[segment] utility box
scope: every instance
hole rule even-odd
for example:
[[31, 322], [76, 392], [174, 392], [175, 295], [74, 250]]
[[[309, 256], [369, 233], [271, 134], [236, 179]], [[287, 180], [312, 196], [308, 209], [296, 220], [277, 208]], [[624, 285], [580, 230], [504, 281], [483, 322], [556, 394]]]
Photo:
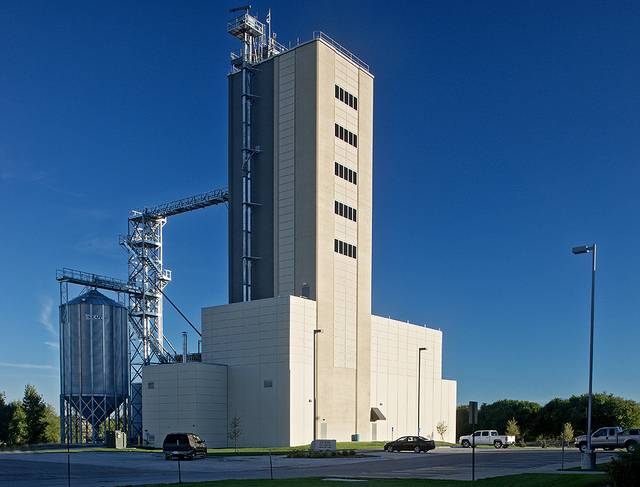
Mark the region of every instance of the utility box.
[[126, 438], [126, 433], [122, 431], [117, 430], [115, 431], [107, 431], [105, 435], [105, 443], [108, 448], [122, 449], [126, 448], [127, 441]]

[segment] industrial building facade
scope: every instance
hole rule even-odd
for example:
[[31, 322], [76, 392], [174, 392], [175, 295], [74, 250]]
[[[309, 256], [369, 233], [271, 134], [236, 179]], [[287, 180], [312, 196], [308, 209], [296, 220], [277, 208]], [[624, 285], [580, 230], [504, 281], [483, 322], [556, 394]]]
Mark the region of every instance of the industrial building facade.
[[[202, 309], [202, 362], [150, 365], [143, 370], [143, 428], [148, 442], [159, 446], [167, 433], [188, 430], [200, 434], [211, 447], [227, 446], [229, 422], [235, 417], [241, 421], [240, 446], [285, 446], [306, 444], [316, 437], [340, 440], [386, 440], [406, 434], [435, 435], [438, 421], [447, 424], [444, 440], [455, 441], [456, 383], [442, 378], [442, 331], [371, 315], [373, 100], [373, 78], [367, 66], [330, 39], [320, 35], [314, 40], [270, 56], [252, 67], [249, 95], [244, 71], [238, 70], [229, 76], [229, 304]], [[248, 120], [246, 108], [247, 96], [252, 97]], [[247, 130], [251, 136], [251, 147], [247, 147]], [[250, 166], [250, 179], [247, 185], [247, 162]]]

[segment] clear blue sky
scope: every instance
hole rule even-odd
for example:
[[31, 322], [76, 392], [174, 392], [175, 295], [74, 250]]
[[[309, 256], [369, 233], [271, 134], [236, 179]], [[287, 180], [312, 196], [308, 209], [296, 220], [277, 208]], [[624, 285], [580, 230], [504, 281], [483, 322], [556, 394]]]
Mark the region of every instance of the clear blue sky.
[[[253, 3], [262, 17], [270, 5], [279, 42], [309, 39], [313, 30], [324, 30], [371, 65], [375, 79], [373, 312], [443, 329], [445, 376], [458, 380], [459, 402], [490, 401], [506, 397], [542, 401], [587, 390], [589, 256], [571, 256], [570, 246], [595, 241], [600, 246], [594, 388], [640, 400], [637, 348], [640, 341], [640, 228], [640, 5], [636, 2], [360, 2], [278, 1]], [[225, 30], [230, 2], [196, 1], [83, 2], [5, 1], [0, 4], [0, 263], [0, 387], [12, 399], [20, 396], [25, 383], [32, 382], [56, 405], [58, 395], [57, 304], [56, 268], [66, 266], [126, 278], [126, 257], [115, 236], [126, 231], [127, 211], [226, 185], [227, 82], [229, 51], [238, 47]], [[197, 323], [201, 307], [227, 302], [226, 210], [220, 206], [172, 218], [165, 230], [165, 262], [175, 278], [166, 291]], [[165, 323], [175, 343], [187, 325], [169, 311]]]

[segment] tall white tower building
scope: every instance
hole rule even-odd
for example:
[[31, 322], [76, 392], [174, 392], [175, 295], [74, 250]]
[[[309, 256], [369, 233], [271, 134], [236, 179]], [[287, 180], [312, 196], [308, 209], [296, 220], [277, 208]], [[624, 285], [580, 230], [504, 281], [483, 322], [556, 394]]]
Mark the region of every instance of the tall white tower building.
[[168, 389], [190, 368], [226, 367], [226, 383], [207, 383], [203, 372], [198, 387], [217, 397], [225, 394], [225, 411], [220, 408], [206, 420], [193, 413], [202, 429], [211, 429], [210, 438], [223, 438], [218, 430], [233, 417], [239, 417], [248, 436], [239, 441], [249, 446], [300, 445], [317, 438], [381, 440], [404, 434], [434, 435], [437, 421], [448, 423], [446, 439], [455, 440], [455, 382], [442, 379], [442, 332], [371, 315], [373, 100], [374, 78], [366, 64], [323, 33], [289, 50], [279, 45], [258, 19], [246, 12], [230, 23], [229, 32], [243, 41], [243, 52], [233, 57], [233, 71], [229, 76], [229, 304], [203, 309], [202, 364], [148, 366], [144, 382], [154, 382], [153, 394], [145, 389], [145, 428], [152, 428], [157, 442], [169, 426], [179, 430], [177, 423], [160, 419], [158, 384], [164, 384], [168, 368], [180, 369], [162, 386]]

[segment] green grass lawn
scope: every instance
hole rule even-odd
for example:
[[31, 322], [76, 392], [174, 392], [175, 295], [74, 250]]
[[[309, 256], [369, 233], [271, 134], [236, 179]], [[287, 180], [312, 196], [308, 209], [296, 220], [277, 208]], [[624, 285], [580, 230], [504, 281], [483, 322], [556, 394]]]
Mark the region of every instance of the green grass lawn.
[[[606, 472], [609, 464], [609, 462], [604, 462], [606, 463], [600, 463], [596, 464], [596, 466], [595, 470], [597, 471]], [[579, 466], [575, 467], [573, 467], [565, 469], [565, 470], [572, 471], [580, 471], [583, 469]]]
[[[246, 456], [259, 455], [268, 455], [270, 450], [273, 455], [284, 455], [288, 453], [292, 450], [300, 449], [305, 450], [310, 448], [310, 444], [291, 447], [263, 448], [239, 448], [237, 454]], [[154, 453], [162, 452], [161, 448], [140, 447], [132, 448], [117, 449], [102, 447], [84, 447], [80, 448], [71, 448], [70, 453], [87, 452], [118, 452], [127, 453], [131, 452]], [[386, 442], [380, 441], [374, 442], [337, 442], [337, 450], [382, 450]], [[208, 448], [208, 456], [221, 456], [236, 455], [235, 448]], [[34, 453], [67, 453], [66, 447], [55, 449], [31, 450]], [[455, 444], [440, 441], [436, 441], [436, 446], [455, 446]], [[20, 449], [15, 451], [7, 451], [2, 453], [22, 453]]]
[[[357, 482], [333, 482], [316, 478], [299, 478], [297, 479], [275, 480], [231, 480], [195, 483], [183, 483], [181, 487], [291, 487], [299, 485], [311, 487], [326, 487], [344, 485], [360, 485], [368, 487], [460, 487], [470, 485], [468, 481], [412, 479], [374, 479]], [[601, 487], [606, 485], [606, 479], [603, 475], [583, 474], [523, 474], [518, 475], [479, 480], [475, 484], [482, 487]], [[177, 486], [179, 484], [160, 484], [164, 487]], [[160, 487], [158, 485], [146, 487]]]
[[[268, 455], [270, 450], [273, 455], [277, 455], [286, 454], [293, 450], [306, 450], [310, 448], [310, 444], [292, 447], [266, 448], [239, 448], [237, 454], [246, 456], [255, 455]], [[375, 441], [373, 442], [337, 442], [336, 446], [338, 450], [382, 450], [385, 443], [384, 441]], [[208, 448], [208, 456], [224, 456], [236, 454], [235, 449], [231, 448], [215, 448], [217, 449]], [[436, 441], [436, 446], [455, 446], [455, 444], [440, 441]]]

